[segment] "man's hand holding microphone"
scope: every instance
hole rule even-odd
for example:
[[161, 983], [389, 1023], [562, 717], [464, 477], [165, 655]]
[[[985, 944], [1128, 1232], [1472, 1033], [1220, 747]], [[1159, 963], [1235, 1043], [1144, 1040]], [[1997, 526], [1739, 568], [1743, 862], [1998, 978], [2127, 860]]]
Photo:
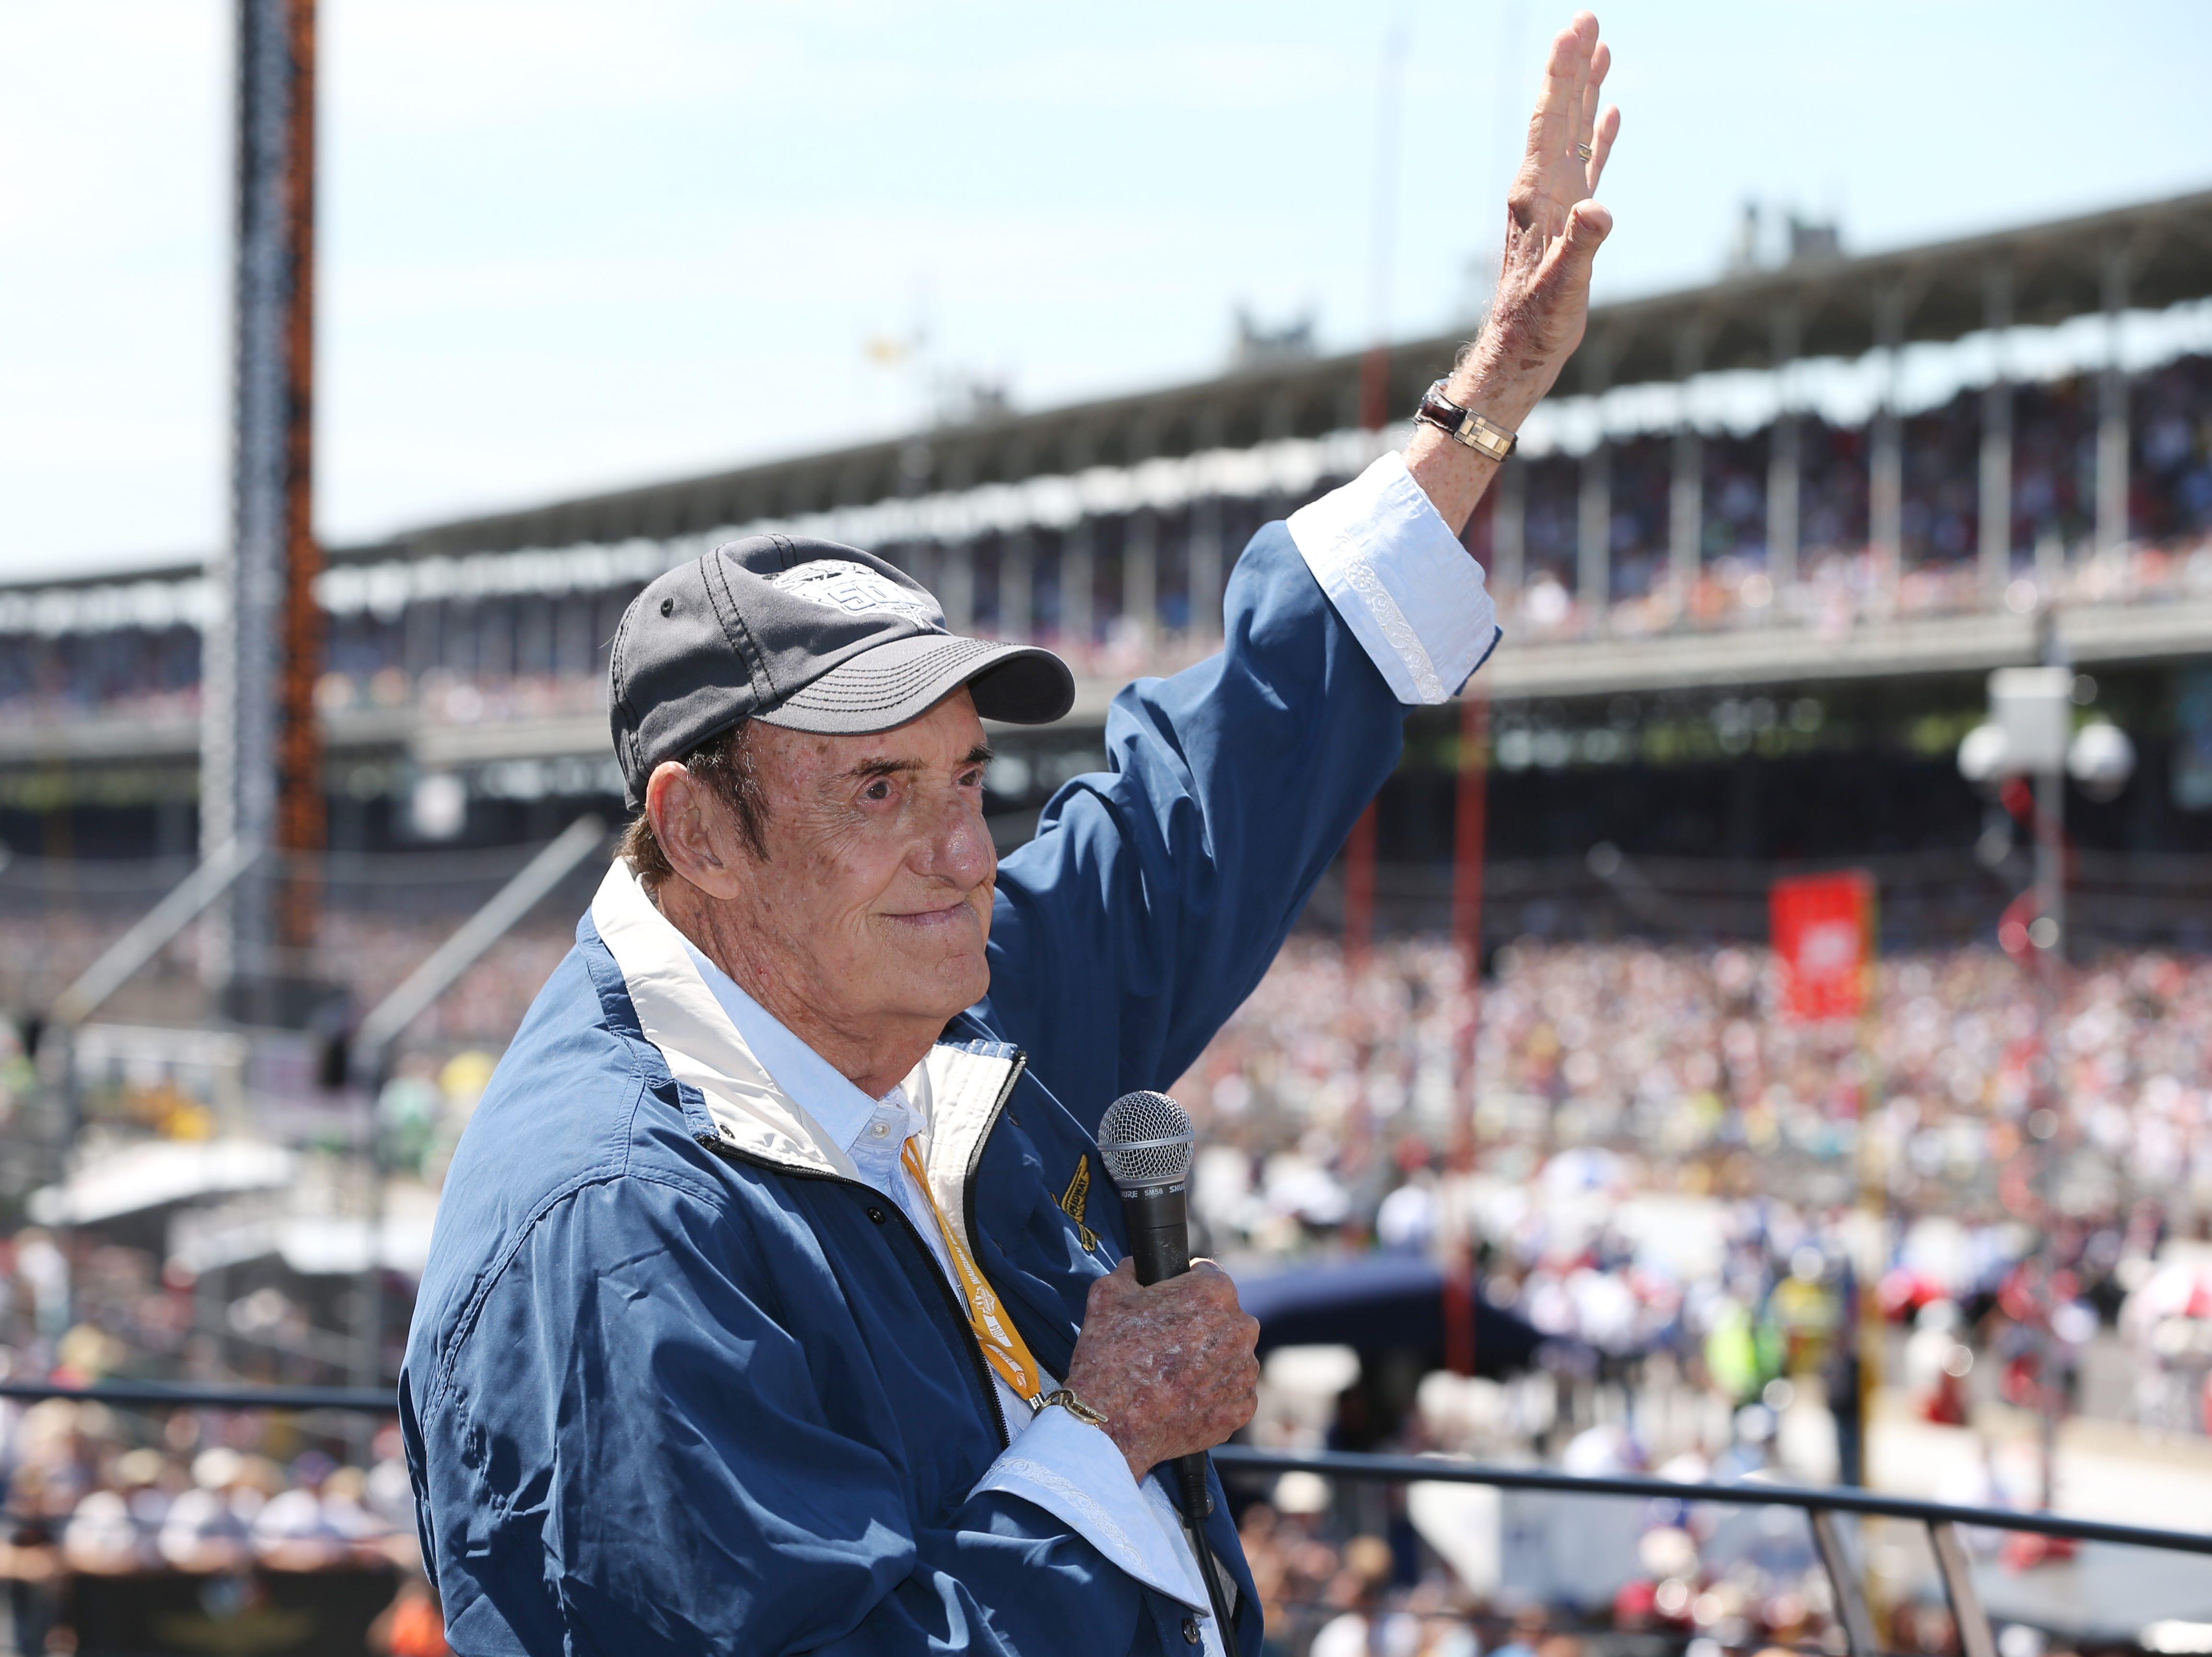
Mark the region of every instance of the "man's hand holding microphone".
[[1133, 1248], [1114, 1273], [1094, 1282], [1065, 1385], [1077, 1398], [1107, 1417], [1105, 1429], [1139, 1481], [1159, 1464], [1197, 1454], [1220, 1444], [1251, 1420], [1256, 1406], [1258, 1322], [1242, 1311], [1232, 1280], [1212, 1261], [1188, 1259], [1186, 1215], [1191, 1133], [1188, 1113], [1164, 1094], [1138, 1092], [1116, 1101], [1102, 1121], [1099, 1139], [1107, 1170], [1121, 1190]]
[[1117, 1099], [1102, 1118], [1097, 1139], [1102, 1160], [1121, 1193], [1132, 1252], [1114, 1273], [1093, 1284], [1067, 1382], [1069, 1392], [1105, 1416], [1104, 1426], [1139, 1482], [1162, 1463], [1173, 1463], [1176, 1499], [1227, 1657], [1238, 1657], [1227, 1583], [1203, 1533], [1211, 1502], [1205, 1453], [1251, 1419], [1256, 1405], [1258, 1323], [1241, 1310], [1231, 1280], [1210, 1261], [1191, 1262], [1188, 1238], [1188, 1187], [1194, 1131], [1187, 1111], [1166, 1094], [1140, 1090]]

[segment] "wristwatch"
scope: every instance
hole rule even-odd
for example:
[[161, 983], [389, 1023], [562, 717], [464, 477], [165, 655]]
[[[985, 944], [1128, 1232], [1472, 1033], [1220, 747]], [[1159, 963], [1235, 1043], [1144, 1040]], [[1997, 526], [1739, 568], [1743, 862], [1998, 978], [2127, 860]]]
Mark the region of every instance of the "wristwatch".
[[1446, 381], [1440, 378], [1428, 389], [1414, 417], [1443, 430], [1455, 441], [1498, 462], [1503, 462], [1517, 446], [1517, 434], [1505, 429], [1485, 417], [1453, 403], [1445, 394]]
[[1109, 1416], [1085, 1404], [1069, 1390], [1062, 1388], [1048, 1394], [1042, 1399], [1042, 1407], [1061, 1407], [1079, 1422], [1088, 1425], [1103, 1428], [1108, 1424]]

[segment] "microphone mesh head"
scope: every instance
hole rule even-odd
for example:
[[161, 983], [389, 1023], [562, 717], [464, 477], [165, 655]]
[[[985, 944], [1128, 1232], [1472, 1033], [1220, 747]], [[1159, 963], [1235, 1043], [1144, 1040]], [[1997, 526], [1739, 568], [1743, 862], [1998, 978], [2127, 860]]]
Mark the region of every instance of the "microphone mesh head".
[[1188, 1112], [1170, 1096], [1153, 1091], [1137, 1091], [1119, 1097], [1103, 1115], [1098, 1135], [1099, 1149], [1108, 1173], [1117, 1186], [1124, 1190], [1172, 1186], [1187, 1179], [1192, 1161], [1193, 1124]]

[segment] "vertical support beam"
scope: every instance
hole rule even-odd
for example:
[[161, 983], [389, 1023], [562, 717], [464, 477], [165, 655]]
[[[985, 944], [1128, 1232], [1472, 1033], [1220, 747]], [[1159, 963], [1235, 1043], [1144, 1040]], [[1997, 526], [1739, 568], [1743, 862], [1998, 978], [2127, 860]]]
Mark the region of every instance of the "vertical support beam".
[[[1455, 1116], [1449, 1148], [1455, 1158], [1471, 1158], [1474, 1148], [1475, 1052], [1479, 1026], [1486, 826], [1486, 793], [1491, 710], [1487, 684], [1478, 677], [1462, 691], [1456, 773], [1452, 900], [1452, 935], [1467, 993], [1467, 1013], [1455, 1033]], [[1471, 1318], [1464, 1338], [1472, 1346]], [[1472, 1374], [1471, 1354], [1464, 1373]]]
[[1592, 625], [1602, 627], [1610, 599], [1610, 452], [1608, 441], [1601, 433], [1596, 443], [1582, 457], [1577, 511], [1577, 599], [1587, 612]]
[[1877, 612], [1892, 613], [1901, 569], [1902, 435], [1898, 404], [1904, 296], [1894, 285], [1877, 295], [1875, 305], [1875, 346], [1881, 352], [1880, 401], [1873, 417], [1869, 448], [1869, 543]]
[[[204, 637], [201, 785], [203, 855], [231, 843], [246, 849], [319, 850], [325, 829], [313, 686], [320, 666], [322, 618], [311, 593], [319, 559], [311, 530], [315, 6], [313, 0], [239, 0], [232, 530], [229, 546], [210, 563], [216, 612]], [[202, 967], [215, 984], [268, 974], [272, 942], [302, 947], [312, 941], [319, 894], [311, 884], [289, 885], [273, 906], [268, 880], [251, 877], [216, 910]]]
[[1189, 539], [1188, 553], [1188, 631], [1194, 639], [1212, 639], [1223, 636], [1223, 504], [1219, 496], [1210, 495], [1192, 502], [1189, 509]]
[[2128, 302], [2130, 274], [2126, 249], [2117, 247], [2106, 250], [2102, 275], [2102, 300], [2106, 327], [2106, 364], [2100, 378], [2094, 512], [2096, 552], [2114, 551], [2127, 542], [2130, 530], [2128, 509], [2130, 433], [2128, 402], [2129, 386], [2121, 356], [2121, 320]]
[[1002, 541], [1000, 557], [998, 633], [1000, 637], [1015, 642], [1027, 642], [1035, 636], [1034, 533], [1025, 527], [1009, 532]]
[[1483, 899], [1483, 868], [1486, 834], [1486, 779], [1490, 725], [1490, 707], [1486, 683], [1471, 683], [1462, 691], [1455, 809], [1455, 856], [1452, 894], [1452, 936], [1469, 984], [1479, 976]]
[[1978, 497], [1979, 584], [1984, 602], [1993, 608], [2000, 604], [2010, 577], [2012, 543], [2013, 399], [2008, 356], [2009, 331], [2012, 322], [2012, 271], [2008, 259], [1993, 259], [1984, 272], [1984, 314], [1996, 357], [1994, 374], [1984, 392]]
[[1778, 594], [1797, 580], [1801, 515], [1800, 495], [1802, 472], [1801, 430], [1793, 369], [1800, 348], [1801, 319], [1795, 302], [1785, 302], [1776, 308], [1771, 322], [1773, 372], [1778, 379], [1778, 409], [1771, 430], [1766, 502], [1768, 576]]
[[1526, 540], [1526, 463], [1510, 463], [1500, 468], [1493, 483], [1492, 589], [1502, 610], [1516, 600], [1525, 583]]
[[1133, 626], [1147, 643], [1158, 635], [1158, 517], [1153, 508], [1139, 506], [1131, 513], [1125, 526], [1122, 557], [1121, 612], [1125, 626]]
[[974, 618], [975, 568], [975, 544], [970, 539], [942, 543], [939, 594], [948, 627], [957, 635], [972, 631]]
[[1674, 365], [1681, 405], [1674, 436], [1669, 521], [1669, 572], [1679, 600], [1686, 602], [1702, 565], [1702, 441], [1688, 411], [1688, 381], [1701, 370], [1704, 331], [1701, 320], [1692, 320], [1680, 327], [1675, 340]]
[[1389, 395], [1391, 354], [1388, 344], [1376, 344], [1362, 354], [1359, 388], [1359, 424], [1364, 430], [1380, 430], [1388, 423], [1390, 406]]
[[[1095, 580], [1091, 521], [1086, 516], [1068, 527], [1063, 534], [1060, 565], [1060, 627], [1063, 643], [1085, 655], [1094, 641], [1093, 589]], [[1085, 670], [1079, 658], [1079, 671]]]
[[[2057, 968], [2065, 960], [2067, 915], [2066, 854], [2064, 823], [2065, 777], [2062, 771], [2055, 770], [2036, 773], [2033, 781], [2035, 842], [2035, 905], [2039, 916], [2052, 922], [2052, 941], [2047, 947], [2040, 947], [2039, 958], [2056, 1004]], [[2046, 644], [2046, 656], [2052, 655]]]
[[[281, 850], [297, 854], [319, 854], [327, 846], [327, 806], [323, 779], [323, 745], [314, 693], [325, 661], [326, 619], [313, 590], [323, 563], [313, 522], [313, 417], [314, 380], [314, 239], [316, 161], [316, 0], [289, 0], [285, 13], [293, 82], [287, 115], [289, 145], [285, 199], [290, 295], [285, 321], [284, 362], [287, 401], [284, 445], [284, 639], [277, 728], [276, 841]], [[276, 929], [280, 946], [295, 952], [312, 948], [320, 928], [320, 868], [298, 858], [280, 888]]]
[[1879, 1657], [1880, 1648], [1861, 1578], [1844, 1546], [1835, 1513], [1826, 1509], [1807, 1510], [1815, 1546], [1831, 1584], [1837, 1617], [1845, 1635], [1848, 1657]]
[[[1457, 763], [1452, 899], [1453, 938], [1462, 975], [1463, 1009], [1454, 1033], [1453, 1113], [1447, 1145], [1448, 1165], [1458, 1171], [1474, 1167], [1478, 1082], [1476, 1059], [1481, 1011], [1481, 967], [1491, 707], [1487, 683], [1478, 677], [1462, 689]], [[1462, 1224], [1445, 1250], [1443, 1303], [1445, 1364], [1453, 1373], [1471, 1376], [1476, 1373], [1477, 1349], [1473, 1239]]]
[[[414, 593], [410, 595], [403, 616], [402, 667], [411, 687], [439, 661], [439, 635], [441, 631], [443, 600]], [[209, 671], [214, 667], [213, 631], [210, 632], [208, 647]], [[204, 675], [204, 708], [213, 694], [206, 686]]]
[[1961, 1657], [1998, 1657], [1991, 1626], [1972, 1578], [1969, 1556], [1954, 1524], [1945, 1521], [1929, 1523], [1928, 1531], [1956, 1630]]
[[2039, 592], [2047, 599], [2057, 593], [2063, 578], [2066, 564], [2066, 548], [2056, 522], [2048, 522], [2038, 532], [2033, 555], [2034, 581]]
[[904, 544], [898, 553], [891, 555], [897, 564], [933, 594], [941, 595], [948, 567], [946, 550], [942, 543], [927, 540], [918, 540]]
[[1577, 516], [1577, 564], [1576, 597], [1592, 625], [1601, 627], [1610, 603], [1610, 455], [1603, 399], [1609, 384], [1610, 353], [1596, 341], [1586, 338], [1578, 354], [1585, 356], [1583, 392], [1593, 399], [1598, 422], [1597, 441], [1582, 459]]

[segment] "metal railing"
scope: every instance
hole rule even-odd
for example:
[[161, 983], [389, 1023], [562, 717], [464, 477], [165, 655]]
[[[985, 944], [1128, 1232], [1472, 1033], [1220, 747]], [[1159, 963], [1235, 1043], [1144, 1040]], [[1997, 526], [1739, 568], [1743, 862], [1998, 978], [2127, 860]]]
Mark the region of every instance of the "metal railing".
[[1330, 1478], [1383, 1483], [1454, 1483], [1588, 1496], [1615, 1496], [1683, 1504], [1706, 1503], [1796, 1509], [1805, 1514], [1850, 1657], [1878, 1657], [1883, 1652], [1862, 1573], [1852, 1566], [1836, 1520], [1843, 1514], [1912, 1522], [1924, 1526], [1957, 1634], [1960, 1657], [1999, 1657], [1994, 1630], [1972, 1575], [1962, 1528], [2022, 1532], [2077, 1543], [2104, 1543], [2199, 1555], [2212, 1555], [2212, 1535], [2031, 1512], [1949, 1504], [1844, 1487], [1797, 1487], [1759, 1479], [1724, 1484], [1678, 1482], [1654, 1477], [1577, 1475], [1545, 1468], [1488, 1465], [1437, 1457], [1326, 1453], [1291, 1453], [1231, 1444], [1212, 1453], [1224, 1476], [1309, 1473]]
[[[1646, 1476], [1573, 1474], [1547, 1468], [1486, 1465], [1442, 1457], [1333, 1453], [1285, 1453], [1230, 1443], [1212, 1453], [1225, 1480], [1305, 1473], [1332, 1479], [1386, 1484], [1449, 1483], [1588, 1497], [1620, 1497], [1673, 1503], [1795, 1509], [1805, 1514], [1850, 1657], [1883, 1657], [1862, 1574], [1850, 1560], [1837, 1521], [1843, 1514], [1895, 1520], [1923, 1526], [1955, 1628], [1960, 1657], [1998, 1657], [1998, 1643], [1972, 1574], [1963, 1529], [2020, 1532], [2075, 1543], [2106, 1544], [2212, 1556], [2212, 1533], [2123, 1524], [2051, 1514], [1939, 1502], [1853, 1488], [1794, 1486], [1758, 1478], [1730, 1483], [1691, 1483]], [[59, 1398], [128, 1409], [192, 1408], [388, 1415], [397, 1411], [397, 1395], [382, 1389], [115, 1382], [85, 1387], [48, 1381], [0, 1380], [0, 1398], [27, 1402]]]
[[57, 1398], [129, 1409], [168, 1408], [286, 1410], [290, 1411], [328, 1410], [357, 1414], [397, 1414], [397, 1392], [381, 1388], [189, 1384], [113, 1381], [89, 1387], [40, 1380], [0, 1380], [0, 1398], [29, 1403]]

